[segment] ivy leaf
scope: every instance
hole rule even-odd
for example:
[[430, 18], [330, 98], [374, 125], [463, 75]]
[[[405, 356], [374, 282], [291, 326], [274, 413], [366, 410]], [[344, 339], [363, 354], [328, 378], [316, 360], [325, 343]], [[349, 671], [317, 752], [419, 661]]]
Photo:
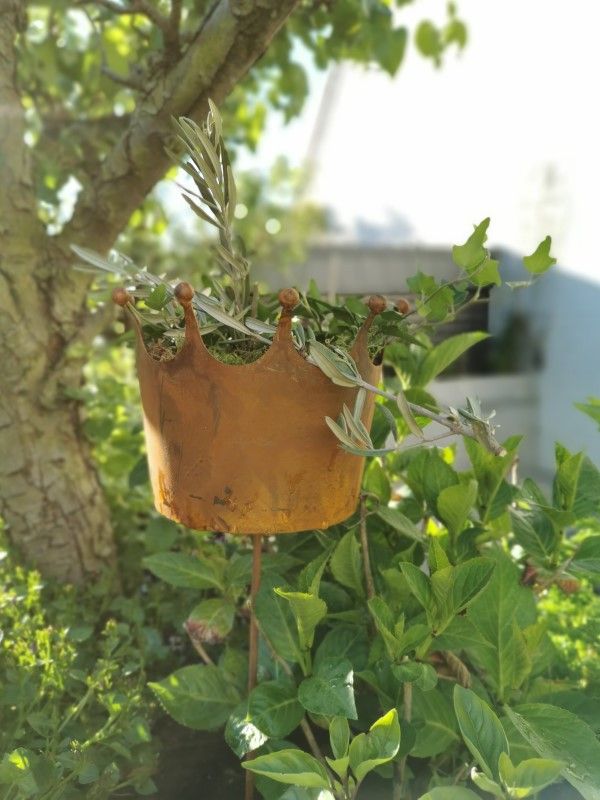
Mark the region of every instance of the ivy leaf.
[[454, 707], [459, 726], [465, 742], [487, 777], [491, 780], [497, 780], [499, 775], [498, 768], [498, 763], [501, 753], [508, 754], [509, 750], [508, 742], [500, 721], [489, 706], [472, 691], [457, 685], [454, 688]]
[[329, 659], [320, 663], [318, 668], [312, 676], [303, 680], [298, 689], [298, 698], [303, 707], [311, 713], [328, 717], [343, 717], [351, 719], [357, 719], [357, 714], [354, 696], [353, 671], [351, 663], [346, 659]]
[[207, 589], [211, 588], [222, 590], [224, 586], [223, 579], [224, 568], [225, 564], [219, 559], [205, 559], [201, 560], [193, 556], [181, 553], [164, 552], [148, 556], [143, 559], [144, 567], [161, 579], [173, 586], [185, 588]]
[[538, 246], [532, 254], [523, 258], [524, 265], [528, 272], [535, 274], [540, 274], [545, 272], [553, 265], [557, 263], [557, 259], [550, 255], [550, 250], [552, 242], [550, 235], [546, 237]]
[[567, 710], [551, 705], [534, 703], [506, 709], [508, 715], [515, 727], [537, 752], [542, 758], [566, 762], [562, 774], [586, 800], [600, 800], [600, 745], [591, 728], [579, 718]]
[[285, 749], [263, 755], [242, 763], [243, 768], [256, 774], [265, 776], [279, 782], [295, 786], [322, 789], [330, 788], [328, 777], [324, 767], [316, 758], [298, 749]]
[[454, 245], [452, 249], [452, 257], [455, 264], [464, 270], [469, 273], [476, 269], [483, 262], [487, 255], [486, 250], [484, 246], [487, 239], [487, 232], [490, 222], [489, 216], [476, 226], [473, 232], [463, 245]]
[[196, 730], [213, 730], [223, 726], [240, 699], [238, 692], [216, 666], [208, 665], [192, 665], [181, 668], [160, 682], [152, 682], [148, 684], [165, 710], [179, 723]]

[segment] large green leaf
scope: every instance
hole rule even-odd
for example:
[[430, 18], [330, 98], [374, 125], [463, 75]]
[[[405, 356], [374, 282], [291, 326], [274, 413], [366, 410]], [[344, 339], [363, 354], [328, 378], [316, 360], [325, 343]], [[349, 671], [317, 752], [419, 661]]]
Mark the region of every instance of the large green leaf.
[[213, 588], [223, 590], [223, 577], [225, 562], [216, 558], [201, 560], [191, 555], [180, 553], [164, 552], [151, 555], [143, 559], [144, 567], [161, 579], [174, 586], [186, 588], [206, 589]]
[[562, 774], [582, 795], [587, 800], [600, 800], [600, 745], [592, 729], [583, 721], [567, 710], [547, 704], [526, 704], [513, 709], [507, 708], [507, 712], [516, 728], [542, 758], [566, 762]]
[[236, 755], [241, 758], [248, 753], [261, 747], [267, 740], [268, 736], [256, 727], [256, 726], [251, 720], [248, 713], [248, 703], [246, 699], [236, 707], [228, 718], [225, 728], [224, 737], [226, 742]]
[[352, 740], [349, 751], [350, 761], [350, 766], [358, 782], [362, 780], [368, 772], [391, 760], [399, 750], [401, 733], [397, 710], [393, 709], [373, 723], [368, 733], [361, 733]]
[[489, 706], [471, 690], [463, 688], [457, 684], [454, 688], [454, 707], [459, 726], [463, 737], [468, 747], [487, 777], [493, 780], [497, 780], [499, 776], [498, 762], [502, 752], [508, 754], [509, 750], [508, 742], [503, 728], [499, 720]]
[[397, 509], [385, 506], [378, 509], [377, 514], [381, 519], [389, 525], [396, 531], [404, 536], [420, 542], [424, 541], [424, 536], [420, 529], [407, 517]]
[[437, 617], [440, 624], [444, 625], [454, 616], [463, 610], [477, 598], [488, 585], [495, 567], [493, 560], [481, 557], [476, 557], [455, 567], [449, 566], [435, 572], [431, 578], [431, 586], [438, 609]]
[[319, 623], [327, 614], [327, 607], [324, 601], [313, 594], [301, 592], [287, 591], [278, 587], [275, 592], [289, 603], [295, 619], [298, 631], [298, 635], [300, 643], [303, 648], [308, 649], [312, 647], [316, 627]]
[[359, 544], [358, 544], [354, 530], [350, 530], [344, 536], [337, 545], [330, 562], [330, 567], [333, 575], [336, 580], [343, 585], [354, 590], [360, 595], [364, 595], [364, 581], [362, 571], [362, 561]]
[[350, 661], [354, 670], [359, 671], [365, 668], [368, 659], [369, 643], [366, 629], [358, 626], [341, 624], [333, 628], [324, 636], [316, 651], [313, 660], [315, 671], [322, 662], [334, 658], [342, 658]]
[[304, 710], [298, 700], [296, 686], [291, 680], [277, 680], [263, 682], [253, 689], [248, 699], [248, 718], [258, 729], [271, 738], [283, 738], [292, 732], [299, 724], [304, 714]]
[[413, 719], [418, 726], [416, 732], [416, 740], [409, 754], [421, 758], [429, 758], [444, 752], [461, 741], [454, 711], [451, 703], [447, 696], [448, 692], [442, 687], [425, 692], [413, 687]]
[[276, 781], [295, 786], [322, 789], [328, 789], [330, 785], [325, 768], [316, 758], [298, 749], [285, 749], [262, 755], [241, 764], [243, 768], [259, 775], [263, 775]]
[[178, 723], [197, 730], [213, 730], [224, 725], [230, 714], [239, 702], [240, 697], [237, 691], [217, 667], [210, 665], [191, 665], [180, 669], [161, 681], [148, 683], [164, 708]]
[[478, 267], [484, 260], [486, 256], [485, 242], [487, 241], [487, 232], [490, 222], [489, 216], [473, 228], [474, 230], [463, 245], [454, 245], [452, 249], [452, 257], [455, 264], [468, 272]]
[[305, 709], [311, 713], [328, 717], [338, 716], [357, 720], [357, 715], [354, 697], [354, 681], [352, 665], [347, 659], [331, 659], [320, 662], [313, 675], [301, 682], [298, 691], [298, 699]]
[[444, 460], [436, 448], [429, 448], [421, 451], [411, 461], [406, 474], [406, 480], [418, 500], [423, 498], [434, 513], [437, 513], [437, 498], [444, 489], [459, 482], [458, 474]]
[[[474, 642], [466, 648], [471, 658], [482, 671], [484, 679], [491, 687], [500, 700], [505, 700], [513, 690], [520, 686], [529, 672], [531, 663], [522, 629], [534, 623], [536, 618], [535, 601], [531, 591], [520, 584], [520, 571], [507, 555], [498, 549], [489, 553], [496, 562], [496, 568], [484, 593], [471, 604], [468, 613], [469, 622], [477, 635], [473, 637]], [[477, 643], [478, 636], [481, 643]]]
[[475, 504], [478, 491], [477, 483], [474, 479], [465, 484], [458, 484], [444, 488], [437, 498], [437, 507], [441, 518], [452, 536], [456, 537], [463, 529], [470, 513]]
[[260, 589], [255, 602], [256, 612], [260, 627], [279, 656], [286, 660], [298, 663], [303, 663], [303, 655], [298, 636], [297, 626], [292, 611], [288, 602], [274, 593], [274, 589], [281, 586], [283, 580], [277, 576], [263, 576]]
[[510, 513], [513, 532], [516, 540], [527, 553], [543, 561], [550, 559], [554, 553], [559, 540], [558, 533], [550, 518], [541, 509], [533, 509], [529, 511], [518, 509], [511, 509]]
[[479, 342], [489, 337], [489, 333], [474, 331], [455, 335], [448, 338], [430, 350], [425, 357], [418, 372], [417, 380], [419, 385], [425, 386], [470, 348]]

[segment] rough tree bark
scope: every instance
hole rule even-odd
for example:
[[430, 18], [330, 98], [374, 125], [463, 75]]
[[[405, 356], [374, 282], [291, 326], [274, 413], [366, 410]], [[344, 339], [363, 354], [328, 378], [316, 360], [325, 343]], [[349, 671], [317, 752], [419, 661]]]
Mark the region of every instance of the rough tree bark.
[[170, 117], [184, 114], [200, 121], [205, 116], [209, 96], [219, 103], [265, 50], [299, 0], [216, 0], [184, 54], [173, 58], [147, 95], [140, 98], [131, 123], [102, 164], [93, 165], [94, 178], [79, 200], [72, 219], [59, 236], [49, 237], [37, 216], [31, 162], [24, 140], [25, 121], [17, 84], [18, 35], [25, 22], [22, 0], [0, 0], [0, 365], [0, 514], [6, 522], [8, 535], [27, 560], [39, 566], [45, 574], [76, 582], [114, 560], [115, 549], [108, 510], [80, 426], [79, 409], [64, 390], [81, 384], [81, 362], [73, 347], [85, 343], [96, 333], [94, 322], [86, 318], [85, 301], [89, 278], [72, 270], [71, 244], [78, 243], [105, 253], [126, 225], [131, 214], [169, 167], [163, 144], [170, 134]]

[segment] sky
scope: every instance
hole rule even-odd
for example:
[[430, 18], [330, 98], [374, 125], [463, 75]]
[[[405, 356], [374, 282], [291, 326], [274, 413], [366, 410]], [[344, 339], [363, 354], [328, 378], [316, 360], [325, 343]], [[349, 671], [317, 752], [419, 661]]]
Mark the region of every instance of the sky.
[[[375, 243], [407, 243], [445, 246], [466, 239], [474, 224], [491, 215], [490, 243], [529, 253], [548, 232], [553, 236], [555, 252], [563, 269], [599, 282], [600, 271], [596, 254], [597, 194], [600, 183], [600, 120], [596, 80], [600, 72], [600, 49], [597, 45], [600, 7], [589, 0], [459, 0], [458, 11], [469, 27], [469, 43], [463, 53], [448, 52], [441, 70], [419, 56], [412, 45], [397, 76], [392, 78], [375, 69], [344, 65], [328, 75], [311, 70], [311, 95], [301, 116], [286, 127], [274, 113], [259, 150], [247, 164], [267, 169], [276, 154], [285, 153], [293, 163], [304, 164], [310, 151], [313, 167], [309, 197], [332, 210], [342, 238]], [[410, 24], [426, 17], [442, 23], [446, 5], [440, 0], [420, 0], [402, 11], [399, 19]], [[318, 138], [314, 134], [317, 118], [325, 123]], [[321, 102], [327, 81], [327, 102]]]

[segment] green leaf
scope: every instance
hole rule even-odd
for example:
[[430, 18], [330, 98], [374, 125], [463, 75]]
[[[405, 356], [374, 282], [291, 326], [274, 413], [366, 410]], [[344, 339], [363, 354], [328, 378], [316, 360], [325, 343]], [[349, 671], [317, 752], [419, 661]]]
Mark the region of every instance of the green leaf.
[[531, 664], [522, 630], [536, 620], [535, 600], [530, 590], [520, 584], [520, 571], [511, 558], [497, 549], [489, 554], [496, 562], [494, 573], [484, 593], [471, 604], [468, 615], [474, 634], [474, 639], [480, 638], [480, 643], [467, 646], [468, 654], [482, 672], [486, 681], [500, 700], [504, 700], [523, 683], [530, 670]]
[[298, 635], [297, 626], [289, 603], [274, 593], [274, 589], [277, 585], [281, 586], [282, 579], [275, 576], [268, 575], [263, 577], [255, 605], [259, 624], [261, 628], [279, 656], [286, 660], [298, 663], [303, 663], [303, 657]]
[[476, 794], [470, 789], [460, 786], [440, 786], [432, 789], [418, 799], [421, 800], [480, 800], [480, 796]]
[[550, 236], [547, 236], [538, 246], [532, 254], [523, 258], [524, 265], [528, 272], [535, 274], [540, 274], [546, 271], [553, 265], [557, 263], [557, 259], [550, 255], [552, 241]]
[[477, 268], [484, 260], [487, 254], [484, 245], [487, 239], [487, 232], [490, 222], [489, 217], [474, 227], [474, 231], [463, 245], [455, 245], [452, 249], [452, 257], [456, 265], [469, 272]]
[[437, 508], [442, 520], [453, 537], [457, 536], [463, 529], [470, 513], [476, 502], [478, 488], [476, 480], [471, 480], [466, 484], [458, 484], [444, 488], [437, 498]]
[[575, 572], [590, 575], [600, 575], [600, 535], [596, 535], [587, 537], [581, 542], [570, 563], [569, 570]]
[[409, 562], [402, 562], [399, 566], [406, 581], [412, 593], [421, 605], [428, 613], [432, 612], [435, 606], [430, 580], [421, 569]]
[[420, 529], [407, 517], [397, 509], [385, 506], [378, 509], [377, 514], [385, 523], [389, 525], [397, 532], [409, 538], [420, 542], [424, 541], [424, 536]]
[[176, 587], [202, 589], [213, 588], [223, 590], [223, 582], [224, 562], [215, 559], [209, 560], [201, 560], [193, 556], [181, 553], [164, 552], [148, 556], [143, 559], [143, 566], [159, 578]]
[[470, 775], [471, 779], [476, 786], [486, 792], [491, 794], [496, 797], [500, 798], [500, 800], [504, 800], [505, 794], [501, 785], [497, 782], [487, 777], [486, 773], [479, 772], [474, 768], [473, 768]]
[[192, 629], [200, 638], [202, 642], [217, 643], [225, 639], [232, 629], [235, 615], [235, 607], [232, 602], [223, 598], [213, 598], [202, 601], [193, 609], [188, 618], [187, 623], [188, 633]]
[[242, 763], [243, 768], [256, 774], [265, 776], [279, 782], [296, 786], [323, 789], [328, 789], [330, 785], [325, 768], [315, 757], [297, 749], [286, 749], [263, 755]]
[[304, 711], [298, 699], [296, 687], [291, 680], [276, 680], [261, 682], [250, 694], [248, 700], [248, 718], [254, 726], [270, 738], [283, 738], [296, 729], [304, 715]]
[[330, 565], [333, 576], [341, 584], [356, 591], [360, 596], [364, 596], [364, 589], [362, 569], [362, 560], [360, 551], [360, 547], [357, 541], [354, 530], [351, 530], [346, 533], [337, 546], [331, 558]]
[[586, 800], [600, 800], [600, 744], [589, 726], [575, 715], [565, 709], [546, 704], [526, 704], [513, 709], [507, 708], [507, 713], [518, 731], [526, 739], [542, 758], [566, 762], [562, 774]]
[[486, 256], [486, 259], [476, 268], [468, 273], [471, 281], [474, 285], [482, 287], [494, 284], [499, 286], [502, 282], [499, 271], [499, 262]]
[[347, 756], [350, 738], [350, 731], [348, 722], [346, 717], [338, 716], [331, 721], [329, 727], [329, 733], [331, 749], [335, 759], [340, 759]]
[[238, 692], [216, 666], [208, 665], [192, 665], [181, 668], [160, 682], [152, 682], [148, 684], [165, 710], [180, 724], [198, 730], [213, 730], [223, 726], [240, 699]]
[[459, 483], [458, 475], [450, 465], [446, 463], [437, 449], [431, 448], [420, 451], [410, 462], [406, 475], [407, 482], [415, 495], [416, 499], [424, 498], [432, 511], [437, 514], [437, 499], [442, 490], [448, 487]]
[[368, 465], [364, 475], [363, 484], [364, 490], [376, 496], [381, 504], [385, 506], [389, 501], [391, 497], [391, 487], [389, 479], [386, 473], [378, 459], [373, 459]]
[[556, 444], [556, 454], [557, 468], [553, 485], [553, 495], [554, 505], [564, 510], [569, 510], [573, 509], [576, 497], [581, 472], [584, 460], [584, 454], [581, 452], [572, 454], [565, 448], [561, 444]]
[[500, 776], [506, 788], [510, 793], [511, 797], [517, 799], [524, 798], [536, 793], [557, 780], [566, 765], [562, 762], [550, 759], [535, 758], [522, 761], [516, 768], [512, 763], [510, 758], [504, 753], [500, 756], [499, 765]]
[[368, 599], [368, 607], [372, 618], [378, 631], [382, 638], [389, 656], [394, 661], [402, 655], [402, 649], [400, 641], [393, 631], [394, 623], [392, 612], [383, 597], [379, 596]]
[[420, 367], [417, 380], [419, 385], [426, 385], [455, 361], [466, 351], [479, 342], [488, 338], [489, 334], [483, 332], [475, 331], [454, 335], [446, 339], [427, 353]]
[[461, 732], [467, 746], [488, 778], [498, 780], [498, 762], [501, 752], [509, 753], [508, 742], [500, 721], [489, 706], [472, 691], [457, 685], [454, 688], [454, 706], [456, 715]]
[[327, 615], [327, 607], [324, 601], [312, 594], [308, 593], [289, 591], [279, 588], [275, 588], [276, 594], [283, 598], [290, 604], [297, 626], [299, 639], [301, 646], [305, 649], [310, 649], [313, 643], [315, 630], [318, 623]]
[[519, 509], [511, 509], [510, 514], [514, 536], [516, 540], [528, 554], [538, 558], [543, 562], [551, 558], [554, 553], [559, 541], [559, 535], [550, 518], [540, 509], [536, 508], [530, 511]]
[[351, 663], [355, 672], [364, 669], [368, 660], [369, 642], [365, 628], [352, 625], [338, 625], [327, 633], [319, 645], [314, 656], [313, 664], [315, 671], [322, 662], [332, 658], [347, 658]]
[[248, 715], [248, 704], [246, 699], [236, 707], [228, 718], [225, 728], [224, 737], [227, 744], [238, 757], [242, 758], [248, 753], [259, 748], [268, 740], [268, 736], [256, 727]]
[[423, 691], [427, 692], [431, 690], [436, 686], [438, 678], [436, 670], [429, 664], [420, 662], [409, 661], [405, 661], [400, 664], [392, 665], [392, 673], [397, 680], [403, 683], [411, 683]]
[[351, 719], [357, 719], [357, 715], [354, 697], [353, 671], [351, 663], [346, 659], [332, 659], [321, 662], [313, 675], [303, 680], [298, 689], [298, 699], [305, 709], [311, 713], [327, 717], [343, 717]]
[[584, 413], [597, 423], [600, 430], [600, 398], [588, 397], [588, 403], [574, 403], [576, 408]]
[[349, 751], [350, 766], [358, 782], [362, 781], [366, 774], [377, 767], [393, 759], [399, 750], [401, 733], [397, 710], [393, 709], [373, 723], [368, 733], [361, 733], [352, 740]]
[[419, 758], [430, 758], [445, 752], [458, 744], [461, 740], [454, 711], [448, 696], [448, 690], [441, 686], [425, 692], [413, 687], [413, 719], [419, 723], [416, 733], [416, 740], [409, 754]]

